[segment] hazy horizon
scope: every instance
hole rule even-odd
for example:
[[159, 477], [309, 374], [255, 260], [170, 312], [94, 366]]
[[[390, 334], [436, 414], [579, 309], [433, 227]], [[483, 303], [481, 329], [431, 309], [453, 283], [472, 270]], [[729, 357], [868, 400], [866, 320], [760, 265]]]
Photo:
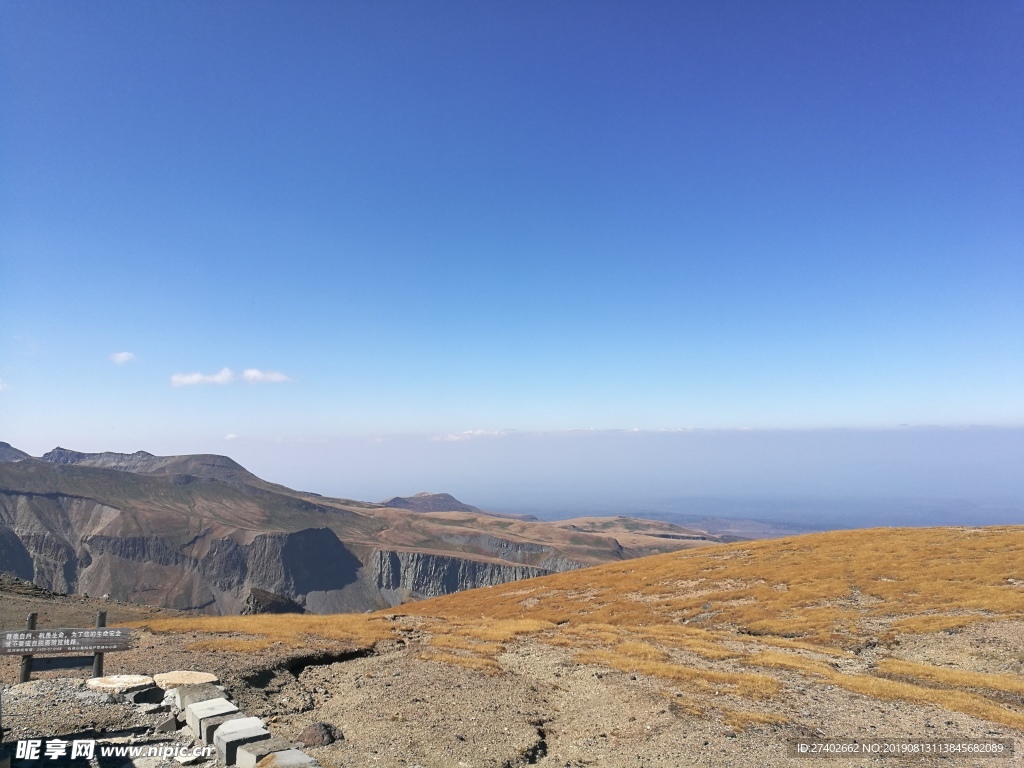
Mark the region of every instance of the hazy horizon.
[[[463, 501], [491, 511], [536, 514], [545, 518], [590, 513], [611, 514], [742, 517], [816, 527], [861, 527], [877, 525], [988, 524], [1024, 522], [1024, 473], [1019, 472], [1024, 451], [1024, 429], [906, 427], [887, 430], [587, 430], [539, 433], [513, 431], [256, 441], [236, 438], [209, 445], [160, 442], [152, 445], [78, 445], [62, 442], [61, 447], [85, 452], [146, 450], [152, 453], [217, 453], [229, 456], [265, 480], [324, 495], [378, 502], [390, 496], [447, 491]], [[37, 440], [14, 446], [37, 456], [57, 446]]]

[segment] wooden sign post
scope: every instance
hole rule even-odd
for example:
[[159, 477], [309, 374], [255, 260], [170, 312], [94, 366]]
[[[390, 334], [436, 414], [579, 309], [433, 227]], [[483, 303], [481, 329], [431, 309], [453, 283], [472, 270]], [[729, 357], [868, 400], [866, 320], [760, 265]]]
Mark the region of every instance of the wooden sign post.
[[[29, 682], [34, 668], [40, 671], [51, 669], [71, 669], [92, 666], [93, 677], [103, 677], [103, 653], [128, 650], [130, 646], [130, 629], [107, 629], [106, 624], [106, 611], [98, 611], [96, 618], [96, 627], [91, 629], [69, 628], [42, 630], [36, 629], [37, 613], [29, 614], [25, 631], [0, 631], [0, 655], [21, 655], [19, 682]], [[34, 658], [42, 654], [49, 655], [57, 654], [58, 658]], [[74, 653], [91, 655], [67, 656]]]
[[[19, 683], [30, 682], [32, 670], [73, 669], [92, 666], [93, 677], [103, 677], [104, 653], [128, 650], [130, 646], [130, 629], [108, 629], [106, 611], [97, 611], [94, 629], [82, 628], [37, 630], [37, 613], [28, 614], [25, 631], [0, 631], [0, 655], [21, 655]], [[0, 686], [0, 741], [3, 735], [2, 716], [2, 686]], [[75, 653], [92, 655], [68, 656]], [[41, 654], [48, 655], [41, 658], [35, 658]], [[5, 754], [0, 750], [0, 758]]]

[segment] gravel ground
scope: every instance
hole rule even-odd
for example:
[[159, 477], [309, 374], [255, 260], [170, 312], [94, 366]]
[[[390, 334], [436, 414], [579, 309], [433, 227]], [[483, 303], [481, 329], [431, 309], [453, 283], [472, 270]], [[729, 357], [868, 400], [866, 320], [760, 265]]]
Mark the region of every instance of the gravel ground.
[[[258, 653], [219, 653], [190, 651], [189, 644], [211, 637], [198, 633], [156, 635], [137, 631], [134, 650], [107, 655], [106, 673], [154, 674], [180, 668], [217, 673], [245, 714], [263, 717], [274, 735], [293, 740], [310, 723], [325, 722], [340, 727], [345, 739], [308, 750], [326, 768], [385, 767], [412, 768], [512, 768], [522, 766], [666, 768], [672, 766], [848, 766], [904, 764], [900, 759], [790, 758], [787, 744], [797, 738], [938, 740], [943, 739], [1009, 738], [1015, 740], [1016, 756], [1010, 759], [920, 758], [911, 761], [914, 766], [1008, 766], [1024, 764], [1024, 733], [935, 707], [867, 698], [790, 673], [778, 672], [786, 693], [765, 704], [681, 692], [662, 680], [572, 662], [572, 651], [533, 640], [510, 644], [499, 658], [498, 675], [419, 658], [427, 648], [416, 618], [399, 620], [404, 641], [381, 643], [373, 650], [337, 643], [290, 651], [274, 649]], [[167, 714], [145, 715], [140, 707], [112, 701], [83, 687], [87, 673], [44, 673], [29, 684], [10, 686], [17, 678], [17, 657], [0, 657], [0, 680], [9, 684], [2, 696], [6, 747], [19, 738], [85, 735], [122, 743], [187, 744], [186, 737], [151, 734], [152, 727]], [[901, 657], [924, 661], [961, 662], [964, 668], [1017, 673], [1024, 642], [1019, 624], [993, 624], [933, 635], [899, 647]], [[724, 709], [766, 711], [785, 717], [785, 724], [730, 727], [719, 712]], [[81, 618], [93, 614], [94, 602], [49, 606], [50, 615], [70, 611], [46, 625], [82, 624]], [[93, 762], [94, 767], [116, 768], [128, 762], [120, 757]], [[110, 622], [137, 618], [113, 604]], [[135, 761], [138, 768], [158, 768], [166, 762], [146, 757]], [[26, 610], [32, 599], [12, 607], [4, 597], [10, 616]], [[15, 768], [40, 768], [40, 762], [23, 762]]]

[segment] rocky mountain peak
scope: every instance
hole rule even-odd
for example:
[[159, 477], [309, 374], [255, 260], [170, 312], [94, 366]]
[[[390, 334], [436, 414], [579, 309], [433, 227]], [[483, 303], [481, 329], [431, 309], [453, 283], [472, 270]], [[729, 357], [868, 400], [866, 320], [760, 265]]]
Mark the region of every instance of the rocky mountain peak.
[[419, 512], [439, 512], [444, 511], [481, 512], [478, 508], [461, 502], [448, 493], [439, 493], [421, 492], [409, 497], [393, 497], [382, 502], [384, 506], [409, 510]]
[[24, 459], [31, 458], [29, 454], [15, 448], [8, 443], [4, 442], [0, 442], [0, 462], [10, 462], [19, 461]]
[[128, 462], [136, 462], [155, 458], [153, 454], [143, 451], [138, 451], [132, 454], [110, 452], [96, 453], [85, 453], [58, 447], [44, 454], [41, 459], [49, 463], [67, 465], [87, 463], [93, 466], [111, 466]]

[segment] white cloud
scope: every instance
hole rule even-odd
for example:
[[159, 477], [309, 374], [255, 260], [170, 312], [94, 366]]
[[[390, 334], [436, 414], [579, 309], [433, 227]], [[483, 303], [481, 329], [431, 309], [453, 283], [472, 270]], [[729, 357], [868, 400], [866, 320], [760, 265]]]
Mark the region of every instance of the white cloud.
[[197, 372], [188, 374], [178, 373], [173, 374], [170, 378], [171, 384], [176, 387], [197, 385], [204, 384], [226, 384], [231, 382], [234, 378], [234, 374], [229, 368], [225, 367], [217, 373], [208, 375]]
[[242, 375], [245, 381], [254, 383], [261, 382], [286, 382], [292, 380], [289, 376], [277, 371], [267, 370], [265, 371], [253, 368], [244, 370]]
[[509, 430], [487, 431], [489, 430], [471, 430], [462, 432], [435, 436], [430, 439], [436, 442], [453, 442], [464, 441], [482, 437], [497, 437], [509, 434]]
[[12, 388], [1, 379], [0, 380], [0, 392], [11, 389]]
[[112, 362], [119, 365], [136, 360], [135, 354], [130, 352], [117, 352], [111, 354], [109, 357]]
[[229, 433], [224, 436], [224, 440], [230, 441], [238, 439], [238, 435], [233, 433]]

